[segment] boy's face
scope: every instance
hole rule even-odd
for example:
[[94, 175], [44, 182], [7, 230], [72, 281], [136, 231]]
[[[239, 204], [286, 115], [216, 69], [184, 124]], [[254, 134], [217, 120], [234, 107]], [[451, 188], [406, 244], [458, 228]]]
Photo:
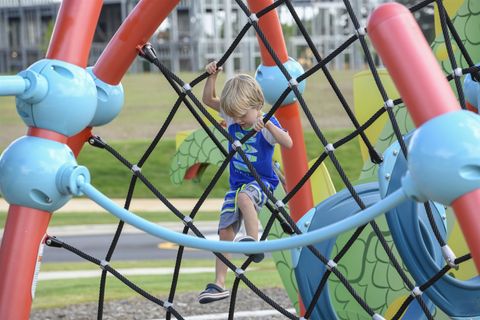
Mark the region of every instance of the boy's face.
[[253, 109], [249, 109], [246, 113], [241, 116], [235, 116], [234, 118], [235, 122], [241, 126], [244, 130], [252, 128], [254, 125], [258, 120], [257, 120], [261, 115], [261, 111], [255, 108], [251, 108]]

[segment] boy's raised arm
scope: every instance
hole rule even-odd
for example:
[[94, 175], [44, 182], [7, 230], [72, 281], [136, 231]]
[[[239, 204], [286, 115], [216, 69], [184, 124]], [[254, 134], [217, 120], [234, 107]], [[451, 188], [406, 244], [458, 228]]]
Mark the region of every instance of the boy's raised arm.
[[217, 111], [220, 111], [220, 100], [216, 94], [215, 88], [218, 72], [223, 69], [221, 67], [217, 69], [216, 62], [214, 61], [206, 65], [206, 71], [211, 75], [207, 78], [203, 92], [202, 99], [203, 103]]

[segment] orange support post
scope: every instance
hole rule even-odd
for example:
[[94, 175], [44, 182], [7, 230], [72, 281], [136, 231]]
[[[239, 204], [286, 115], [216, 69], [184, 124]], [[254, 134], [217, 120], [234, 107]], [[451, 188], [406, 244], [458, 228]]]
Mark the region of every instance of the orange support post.
[[117, 85], [125, 74], [138, 53], [137, 46], [142, 46], [147, 42], [161, 23], [181, 0], [164, 1], [152, 0], [141, 0], [123, 23], [107, 46], [97, 62], [93, 70], [94, 74], [100, 79], [105, 82], [112, 85]]
[[[285, 170], [286, 187], [288, 192], [294, 188], [294, 187], [308, 171], [308, 163], [304, 138], [298, 104], [295, 102], [290, 104], [283, 106], [277, 110], [276, 116], [284, 128], [289, 131], [293, 142], [293, 147], [289, 149], [282, 148], [281, 151], [283, 163]], [[265, 35], [274, 51], [283, 64], [288, 60], [288, 55], [281, 25], [276, 10], [272, 10], [259, 19], [259, 26], [261, 30]], [[313, 207], [313, 196], [309, 180], [304, 185], [289, 202], [290, 214], [294, 221], [298, 221], [305, 213]], [[276, 64], [260, 38], [257, 37], [261, 51], [262, 64], [266, 66], [275, 66]], [[257, 12], [272, 4], [273, 0], [248, 0], [248, 6], [252, 12]], [[301, 298], [299, 296], [300, 309], [300, 313], [304, 315], [305, 311]]]
[[85, 68], [87, 66], [89, 53], [95, 30], [100, 13], [103, 4], [103, 0], [91, 0], [87, 1], [69, 0], [63, 0], [60, 9], [47, 53], [45, 58], [60, 60]]
[[0, 253], [0, 319], [11, 320], [28, 320], [30, 312], [34, 291], [36, 283], [34, 277], [37, 264], [41, 262], [41, 247], [51, 215], [51, 213], [34, 209], [11, 205], [9, 209], [2, 242]]
[[92, 129], [91, 127], [87, 127], [76, 135], [69, 138], [67, 144], [73, 152], [76, 158], [78, 156], [82, 149], [85, 142], [91, 137], [92, 133]]
[[[158, 27], [179, 2], [179, 0], [171, 1], [167, 3], [156, 0], [142, 0], [138, 4], [127, 17], [110, 41], [94, 67], [93, 72], [100, 80], [112, 85], [118, 85], [137, 55], [137, 47], [146, 43], [151, 37]], [[87, 139], [91, 136], [92, 128], [86, 128], [82, 132], [68, 139], [68, 145], [77, 157]]]
[[[49, 212], [19, 206], [11, 205], [8, 212], [7, 220], [0, 250], [0, 319], [11, 320], [28, 320], [36, 283], [34, 277], [36, 268], [41, 261], [41, 248], [51, 216]], [[46, 58], [61, 60], [84, 68], [87, 64], [91, 44], [103, 1], [99, 0], [63, 0], [47, 54]], [[33, 130], [37, 135], [45, 135], [45, 138], [56, 140], [55, 136], [41, 129]]]
[[[305, 145], [298, 104], [296, 102], [277, 109], [276, 116], [286, 130], [288, 130], [294, 143], [292, 148], [287, 150], [282, 147], [282, 157], [285, 170], [285, 174], [287, 190], [292, 190], [296, 183], [298, 183], [308, 170], [308, 164]], [[259, 24], [260, 28], [266, 37], [282, 63], [288, 61], [288, 55], [279, 18], [277, 12], [274, 10], [259, 18]], [[289, 204], [292, 218], [297, 221], [309, 210], [313, 207], [313, 197], [311, 189], [310, 181], [308, 181], [297, 193], [291, 200]], [[252, 12], [257, 12], [273, 3], [273, 0], [248, 0], [248, 4]], [[274, 61], [260, 39], [259, 40], [261, 51], [262, 63], [266, 66], [272, 66], [276, 65]]]

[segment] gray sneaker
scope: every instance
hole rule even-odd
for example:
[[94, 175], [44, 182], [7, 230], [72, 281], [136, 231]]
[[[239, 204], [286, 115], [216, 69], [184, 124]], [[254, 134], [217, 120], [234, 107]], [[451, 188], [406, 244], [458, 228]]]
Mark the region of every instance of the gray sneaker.
[[205, 304], [210, 303], [216, 301], [222, 300], [229, 297], [229, 291], [224, 289], [213, 283], [209, 283], [204, 291], [202, 291], [198, 297], [198, 302], [201, 304]]
[[[264, 258], [264, 253], [257, 253], [253, 254], [245, 254], [248, 256], [252, 257], [252, 261], [256, 263], [257, 263], [261, 262]], [[234, 241], [239, 242], [253, 242], [257, 241], [252, 237], [247, 235], [239, 237]]]

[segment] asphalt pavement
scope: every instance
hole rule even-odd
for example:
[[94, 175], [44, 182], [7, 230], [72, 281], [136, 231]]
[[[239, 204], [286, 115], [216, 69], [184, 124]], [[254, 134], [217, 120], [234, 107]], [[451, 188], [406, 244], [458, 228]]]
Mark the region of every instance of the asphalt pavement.
[[[175, 259], [178, 247], [177, 245], [163, 240], [145, 233], [129, 225], [125, 225], [123, 229], [114, 254], [113, 259], [118, 260], [154, 260], [159, 259], [164, 260]], [[64, 242], [98, 259], [103, 259], [108, 251], [110, 244], [112, 241], [117, 225], [87, 225], [83, 226], [52, 227], [48, 229], [48, 235], [55, 236]], [[51, 247], [45, 247], [43, 262], [79, 262], [84, 260], [78, 256], [64, 249]], [[218, 239], [217, 230], [218, 221], [200, 221], [195, 223], [198, 229], [209, 239]], [[185, 248], [184, 259], [205, 259], [214, 258], [211, 252], [189, 248]], [[183, 224], [170, 222], [161, 224], [162, 226], [174, 231], [181, 232], [183, 229]]]
[[[175, 260], [178, 248], [176, 244], [171, 243], [145, 233], [129, 225], [124, 226], [112, 259], [119, 261], [132, 260]], [[56, 227], [48, 227], [47, 234], [55, 236], [71, 246], [76, 248], [98, 259], [103, 259], [107, 253], [118, 224], [91, 224], [87, 225], [76, 225]], [[80, 262], [86, 260], [64, 249], [45, 246], [42, 262]], [[100, 212], [104, 210], [88, 199], [77, 198], [68, 202], [59, 212]], [[156, 212], [169, 211], [167, 207], [158, 200], [154, 199], [135, 199], [131, 204], [131, 211]], [[209, 239], [218, 239], [217, 231], [218, 221], [196, 221], [194, 225]], [[214, 259], [214, 255], [210, 252], [191, 248], [185, 248], [183, 259]], [[189, 211], [194, 207], [198, 199], [170, 199], [171, 203], [181, 211]], [[223, 199], [207, 199], [200, 209], [206, 211], [217, 211], [221, 206]], [[180, 222], [165, 222], [160, 225], [173, 231], [181, 232], [185, 226]], [[0, 198], [0, 211], [8, 211], [9, 206], [4, 200]], [[113, 199], [118, 205], [123, 205], [123, 199]], [[4, 230], [0, 228], [0, 241]], [[234, 254], [233, 257], [242, 257], [242, 254]]]

